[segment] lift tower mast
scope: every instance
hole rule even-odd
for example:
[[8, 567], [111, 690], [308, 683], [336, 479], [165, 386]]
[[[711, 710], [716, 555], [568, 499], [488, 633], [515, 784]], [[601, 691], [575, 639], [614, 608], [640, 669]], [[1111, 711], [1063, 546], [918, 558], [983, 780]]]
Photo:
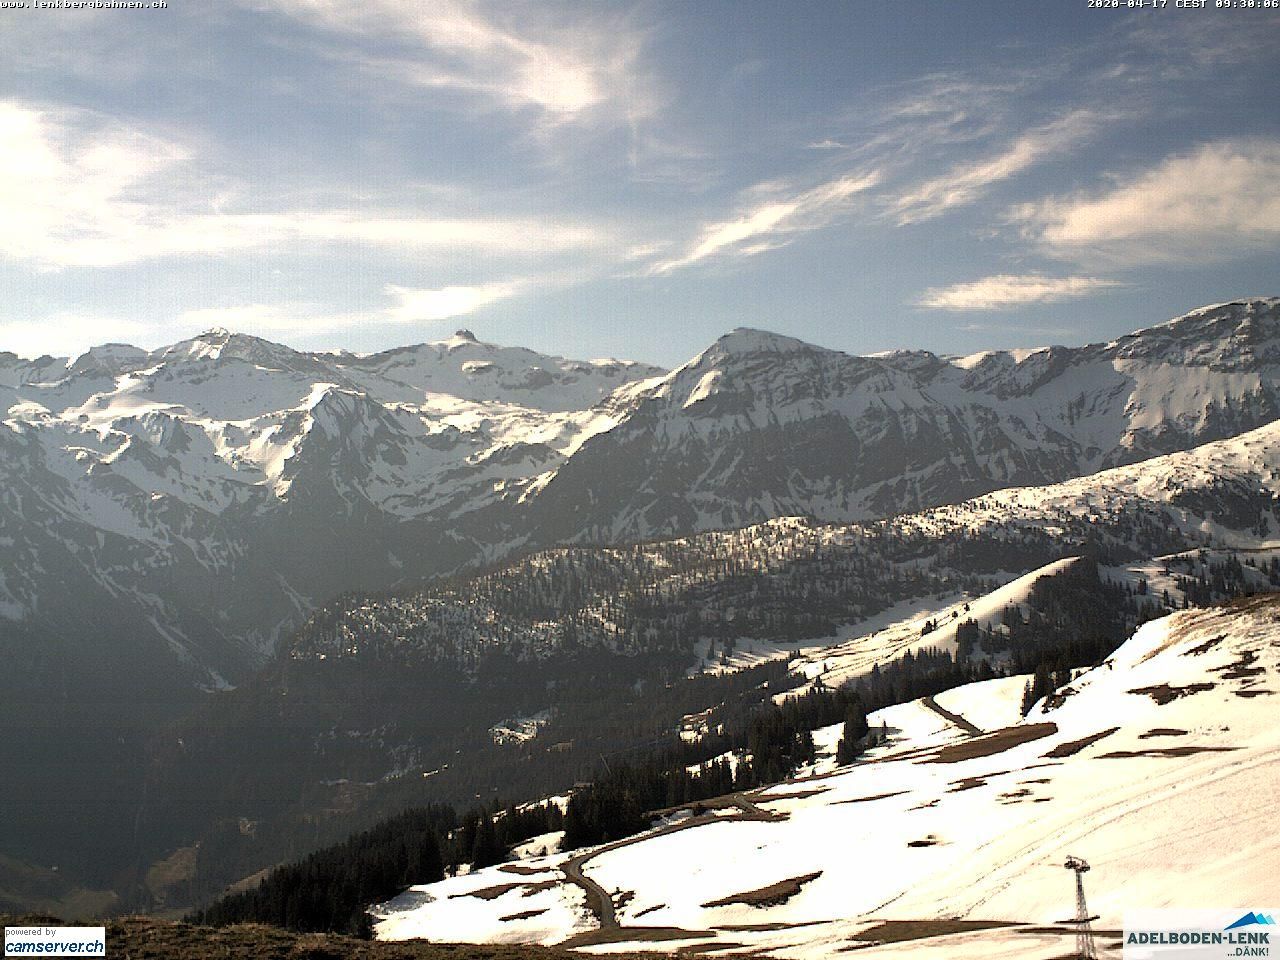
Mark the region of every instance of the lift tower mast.
[[1076, 947], [1075, 956], [1081, 960], [1096, 960], [1097, 956], [1093, 932], [1091, 928], [1091, 921], [1097, 917], [1089, 915], [1083, 886], [1083, 874], [1091, 869], [1089, 864], [1081, 858], [1069, 855], [1064, 865], [1065, 868], [1074, 872], [1076, 880], [1076, 915], [1073, 921], [1076, 931]]

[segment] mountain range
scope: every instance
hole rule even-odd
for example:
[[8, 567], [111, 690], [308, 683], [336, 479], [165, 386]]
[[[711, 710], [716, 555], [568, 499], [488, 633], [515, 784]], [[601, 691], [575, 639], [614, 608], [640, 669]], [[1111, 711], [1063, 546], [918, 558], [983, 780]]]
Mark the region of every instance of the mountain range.
[[1280, 416], [1280, 298], [1262, 298], [1212, 306], [1109, 343], [940, 357], [920, 350], [857, 357], [758, 330], [736, 329], [675, 371], [617, 360], [576, 361], [482, 343], [464, 330], [446, 340], [369, 355], [307, 352], [219, 329], [152, 352], [118, 344], [98, 347], [75, 359], [0, 357], [0, 654], [20, 669], [8, 672], [4, 692], [14, 697], [107, 686], [159, 697], [238, 684], [262, 665], [315, 607], [346, 592], [383, 590], [561, 543], [622, 543], [800, 515], [827, 521], [863, 521], [955, 502], [1006, 487], [1056, 482], [1241, 434]]

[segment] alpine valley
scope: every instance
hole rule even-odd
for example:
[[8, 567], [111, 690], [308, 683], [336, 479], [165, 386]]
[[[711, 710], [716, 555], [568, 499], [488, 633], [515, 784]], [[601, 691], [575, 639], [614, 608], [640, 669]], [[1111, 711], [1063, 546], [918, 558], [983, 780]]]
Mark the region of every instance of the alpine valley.
[[[185, 910], [220, 900], [202, 919], [265, 919], [286, 876], [318, 876], [378, 839], [381, 819], [439, 802], [480, 810], [464, 824], [423, 814], [446, 859], [478, 870], [438, 884], [420, 849], [378, 883], [332, 884], [323, 908], [281, 893], [281, 923], [358, 930], [374, 902], [378, 936], [579, 944], [684, 945], [810, 957], [870, 945], [919, 920], [940, 937], [969, 933], [961, 920], [1048, 923], [1054, 894], [1043, 884], [1016, 898], [1004, 881], [1071, 838], [1070, 811], [1139, 818], [1145, 780], [1214, 804], [1220, 775], [1275, 786], [1269, 681], [1275, 680], [1275, 604], [1238, 599], [1280, 587], [1280, 297], [1213, 305], [1108, 343], [944, 357], [917, 351], [855, 357], [758, 330], [736, 329], [672, 372], [624, 360], [576, 361], [478, 342], [471, 334], [373, 355], [310, 353], [220, 330], [152, 352], [110, 344], [71, 360], [0, 355], [0, 682], [5, 724], [6, 816], [0, 827], [0, 907]], [[870, 826], [916, 858], [884, 885], [849, 881], [826, 853], [825, 838]], [[717, 866], [664, 891], [656, 864], [671, 857]], [[1238, 860], [1245, 893], [1262, 895], [1261, 845]], [[930, 894], [961, 861], [972, 896]], [[1115, 798], [1098, 791], [1091, 762], [1123, 771]], [[506, 840], [498, 857], [472, 857], [496, 828]], [[743, 852], [786, 848], [785, 870]], [[1010, 957], [1037, 933], [1000, 935]], [[1026, 773], [1047, 757], [1060, 768], [1046, 780]], [[1174, 894], [1147, 877], [1148, 901]], [[1017, 837], [981, 832], [1017, 820]]]

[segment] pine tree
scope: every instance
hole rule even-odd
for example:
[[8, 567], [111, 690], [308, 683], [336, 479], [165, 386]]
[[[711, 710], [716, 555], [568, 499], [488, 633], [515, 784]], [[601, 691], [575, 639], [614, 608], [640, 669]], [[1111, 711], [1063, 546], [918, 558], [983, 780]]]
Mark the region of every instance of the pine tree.
[[487, 815], [482, 815], [478, 818], [471, 858], [473, 870], [497, 864], [504, 858], [505, 852], [498, 843], [492, 818]]
[[844, 765], [850, 763], [863, 752], [863, 739], [869, 732], [866, 714], [859, 700], [855, 698], [847, 707], [841, 738], [837, 748], [837, 764]]

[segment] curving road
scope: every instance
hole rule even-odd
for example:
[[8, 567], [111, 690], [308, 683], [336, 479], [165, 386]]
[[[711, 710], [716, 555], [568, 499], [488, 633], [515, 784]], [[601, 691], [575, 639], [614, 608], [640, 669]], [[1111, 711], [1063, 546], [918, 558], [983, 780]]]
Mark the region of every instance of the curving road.
[[978, 727], [962, 716], [940, 706], [931, 695], [922, 699], [922, 704], [970, 736], [981, 736], [988, 732]]
[[[786, 815], [765, 810], [740, 793], [702, 802], [716, 809], [732, 806], [741, 811], [736, 815], [718, 816], [712, 812], [691, 817], [686, 820], [615, 841], [574, 856], [561, 865], [560, 869], [567, 880], [583, 889], [586, 894], [588, 906], [596, 916], [602, 929], [621, 929], [617, 917], [612, 895], [598, 883], [586, 875], [583, 868], [587, 862], [602, 854], [653, 838], [716, 822], [757, 821], [775, 821], [787, 819]], [[691, 803], [680, 807], [666, 808], [666, 812], [694, 807]]]

